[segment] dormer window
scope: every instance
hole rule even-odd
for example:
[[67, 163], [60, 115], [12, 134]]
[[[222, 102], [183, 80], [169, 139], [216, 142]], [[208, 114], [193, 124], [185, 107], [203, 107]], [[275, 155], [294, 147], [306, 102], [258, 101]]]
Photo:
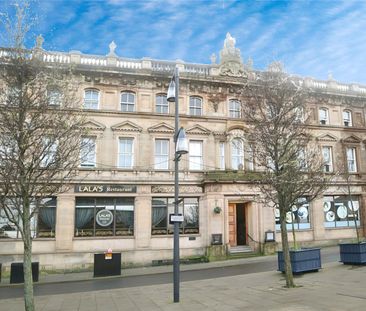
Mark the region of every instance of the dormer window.
[[319, 121], [321, 125], [325, 125], [329, 124], [329, 120], [328, 109], [324, 108], [320, 108], [319, 111]]
[[348, 110], [344, 110], [343, 113], [343, 123], [345, 127], [351, 127], [352, 125], [352, 116], [351, 111]]

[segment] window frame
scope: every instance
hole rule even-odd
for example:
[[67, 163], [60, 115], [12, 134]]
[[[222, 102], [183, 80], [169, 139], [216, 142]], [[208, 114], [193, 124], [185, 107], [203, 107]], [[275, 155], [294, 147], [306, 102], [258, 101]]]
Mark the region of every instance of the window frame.
[[[346, 157], [347, 169], [349, 173], [356, 173], [358, 172], [357, 157], [357, 148], [355, 147], [346, 147]], [[349, 165], [353, 165], [354, 167], [351, 171], [350, 167], [352, 167]], [[349, 158], [349, 155], [352, 155], [352, 158]], [[351, 153], [348, 152], [351, 151]], [[352, 162], [354, 163], [349, 163]]]
[[220, 170], [225, 170], [226, 167], [225, 162], [225, 142], [219, 142], [219, 164]]
[[[236, 137], [232, 139], [230, 143], [231, 151], [231, 168], [234, 170], [239, 170], [239, 165], [243, 165], [243, 169], [245, 169], [245, 156], [244, 141], [240, 138]], [[240, 143], [240, 147], [242, 148], [236, 148], [235, 150], [234, 146], [236, 146], [235, 142], [237, 141]], [[236, 168], [234, 167], [234, 163], [235, 163], [238, 162], [238, 164]], [[234, 150], [239, 151], [234, 153]], [[237, 160], [241, 160], [242, 161], [237, 161]], [[235, 161], [233, 160], [236, 159]]]
[[[123, 112], [135, 112], [136, 110], [136, 93], [131, 91], [122, 91], [120, 94], [120, 111]], [[133, 96], [133, 102], [129, 101], [123, 101], [123, 96], [126, 95], [127, 95], [128, 98], [127, 99], [131, 96]], [[132, 110], [128, 108], [132, 106]], [[122, 108], [125, 107], [126, 107], [126, 109]]]
[[[343, 126], [347, 127], [351, 127], [353, 126], [352, 121], [352, 114], [351, 110], [347, 109], [345, 110], [343, 110], [342, 114]], [[346, 115], [346, 113], [348, 115], [348, 119]]]
[[[322, 146], [322, 155], [324, 163], [323, 171], [326, 173], [332, 173], [334, 169], [333, 166], [333, 147], [331, 146]], [[325, 155], [325, 150], [329, 150], [329, 155], [328, 153], [329, 160], [327, 161], [324, 155]], [[328, 165], [328, 170], [327, 168]]]
[[[174, 225], [169, 223], [169, 214], [174, 213], [174, 197], [152, 197], [151, 204], [151, 236], [172, 236], [174, 232]], [[178, 206], [179, 213], [183, 215], [184, 221], [180, 223], [179, 228], [180, 234], [195, 235], [200, 233], [200, 210], [199, 197], [184, 197]], [[192, 227], [187, 225], [186, 209], [194, 204], [196, 210], [196, 214], [197, 218], [195, 220], [196, 226]], [[153, 208], [165, 208], [165, 212], [160, 216], [161, 220], [154, 225], [154, 215]], [[160, 200], [162, 202], [159, 204], [154, 204], [154, 200], [156, 202]], [[159, 226], [160, 223], [164, 226]]]
[[[134, 150], [135, 146], [135, 138], [133, 137], [119, 137], [118, 140], [118, 158], [117, 165], [119, 169], [133, 169], [134, 165], [134, 160], [135, 154]], [[126, 141], [130, 141], [132, 142], [131, 147], [131, 153], [123, 152], [122, 154], [121, 149], [121, 142], [122, 140]], [[122, 155], [129, 156], [130, 156], [130, 160], [131, 164], [130, 166], [122, 166], [121, 163], [121, 156], [124, 156]]]
[[[169, 114], [169, 103], [167, 100], [167, 94], [163, 93], [158, 93], [160, 94], [156, 94], [155, 99], [155, 109], [156, 113], [165, 114]], [[162, 98], [164, 98], [166, 99], [161, 101], [163, 102], [159, 102], [159, 100], [157, 100]], [[164, 111], [165, 109], [166, 107], [166, 111]], [[159, 111], [160, 110], [162, 111]]]
[[[242, 111], [241, 102], [237, 99], [230, 99], [229, 102], [229, 117], [232, 118], [236, 118], [238, 119], [242, 117]], [[238, 106], [235, 105], [237, 104]]]
[[[96, 167], [97, 148], [97, 144], [96, 142], [97, 138], [92, 136], [83, 136], [81, 139], [80, 158], [80, 167], [83, 168], [88, 168]], [[93, 161], [83, 161], [83, 157], [89, 158], [89, 152], [92, 150], [90, 149], [88, 153], [88, 154], [83, 156], [83, 147], [88, 145], [89, 142], [84, 142], [87, 140], [92, 140], [93, 142]]]
[[[169, 162], [170, 140], [165, 138], [156, 138], [154, 141], [154, 169], [157, 170], [168, 170], [169, 168]], [[157, 142], [162, 142], [167, 143], [167, 144], [166, 148], [167, 152], [166, 154], [160, 153], [158, 155], [158, 151], [162, 151], [162, 146], [160, 146], [160, 150], [158, 150], [157, 146]], [[165, 158], [164, 162], [163, 160], [162, 162], [162, 158]], [[160, 160], [157, 159], [160, 158]]]
[[[318, 113], [319, 117], [319, 121], [320, 125], [329, 125], [329, 110], [326, 108], [322, 107], [321, 109], [320, 107]], [[325, 116], [321, 116], [322, 112], [326, 113], [325, 114]]]
[[[97, 110], [99, 109], [100, 101], [100, 90], [95, 88], [88, 88], [84, 90], [83, 109], [93, 110]], [[87, 100], [86, 96], [88, 92], [95, 93], [97, 93], [97, 99], [89, 98]], [[96, 101], [96, 107], [92, 106]], [[86, 102], [88, 102], [88, 105], [86, 105]]]
[[[189, 151], [188, 156], [189, 154], [189, 170], [192, 171], [202, 171], [203, 169], [203, 141], [201, 140], [191, 139], [193, 140], [189, 140]], [[200, 154], [195, 154], [192, 152], [193, 144], [196, 144], [200, 146]], [[195, 165], [198, 165], [199, 167], [200, 168], [196, 168]], [[198, 161], [194, 161], [197, 159], [198, 159]]]
[[[189, 99], [189, 115], [194, 116], [202, 116], [203, 114], [203, 101], [202, 97], [196, 96], [190, 96]], [[199, 106], [198, 104], [199, 102]]]
[[[84, 197], [80, 196], [75, 198], [74, 237], [79, 238], [79, 237], [83, 238], [88, 237], [92, 238], [99, 237], [133, 237], [135, 233], [135, 197], [110, 197], [106, 196], [102, 197]], [[113, 214], [113, 222], [108, 226], [104, 227], [97, 225], [96, 216], [100, 210], [110, 210]], [[90, 215], [83, 215], [89, 217], [88, 221], [84, 223], [84, 226], [91, 222], [93, 223], [91, 228], [77, 228], [77, 222], [78, 218], [77, 211], [82, 209], [88, 209], [91, 211]], [[132, 211], [132, 219], [131, 226], [127, 227], [118, 227], [118, 217], [117, 212], [121, 212], [125, 211], [130, 212]], [[78, 200], [83, 201], [90, 200], [90, 204], [93, 200], [93, 203], [89, 206], [83, 202], [78, 204]], [[113, 205], [104, 204], [103, 200], [110, 204], [113, 200]], [[117, 235], [118, 230], [122, 233]]]
[[[302, 197], [298, 198], [298, 203], [292, 206], [291, 211], [286, 212], [286, 226], [287, 230], [292, 230], [292, 220], [291, 218], [291, 222], [287, 221], [287, 217], [288, 213], [292, 213], [293, 214], [289, 214], [293, 217], [294, 221], [294, 229], [297, 231], [303, 230], [307, 230], [311, 229], [311, 202], [310, 202], [308, 197], [304, 196], [306, 197]], [[306, 206], [307, 212], [306, 222], [300, 222], [301, 218], [301, 215], [299, 218], [298, 212], [300, 208], [301, 208]], [[276, 231], [280, 231], [281, 227], [279, 215], [279, 209], [275, 209], [275, 225]], [[303, 201], [303, 203], [300, 202]]]
[[[323, 195], [323, 210], [324, 220], [323, 224], [325, 229], [334, 228], [355, 228], [355, 225], [353, 217], [354, 214], [351, 217], [348, 213], [348, 209], [352, 213], [356, 212], [357, 216], [356, 223], [357, 221], [357, 227], [361, 226], [360, 225], [360, 220], [361, 216], [360, 213], [361, 205], [362, 201], [360, 199], [360, 195], [351, 195], [352, 203], [357, 202], [358, 207], [357, 210], [352, 212], [350, 205], [350, 201], [348, 195]], [[343, 205], [346, 209], [347, 215], [343, 218], [341, 218], [341, 211], [338, 210]], [[329, 219], [333, 218], [334, 216], [334, 220], [330, 221]], [[353, 211], [356, 207], [353, 205]], [[348, 202], [345, 206], [344, 202]], [[346, 220], [340, 220], [344, 218]], [[356, 201], [353, 199], [357, 199]]]

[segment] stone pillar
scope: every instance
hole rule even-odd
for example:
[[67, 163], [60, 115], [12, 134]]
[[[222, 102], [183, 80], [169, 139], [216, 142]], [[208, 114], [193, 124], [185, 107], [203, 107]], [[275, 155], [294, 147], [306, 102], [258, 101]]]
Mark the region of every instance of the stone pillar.
[[70, 61], [71, 63], [80, 64], [81, 62], [81, 52], [79, 51], [70, 51]]
[[73, 194], [62, 194], [57, 197], [56, 220], [56, 251], [63, 251], [67, 250], [71, 251], [73, 247], [74, 226], [75, 220], [75, 198]]
[[150, 192], [149, 186], [139, 186], [139, 195], [135, 199], [135, 244], [137, 249], [142, 248], [150, 248], [151, 230], [151, 217], [152, 219], [151, 212], [152, 208], [151, 207], [151, 196], [146, 192]]
[[313, 229], [313, 238], [315, 241], [319, 240], [323, 240], [326, 238], [326, 234], [324, 224], [324, 218], [323, 201], [323, 197], [319, 197], [311, 202], [311, 225]]
[[151, 59], [147, 58], [142, 58], [142, 69], [152, 69], [152, 63]]

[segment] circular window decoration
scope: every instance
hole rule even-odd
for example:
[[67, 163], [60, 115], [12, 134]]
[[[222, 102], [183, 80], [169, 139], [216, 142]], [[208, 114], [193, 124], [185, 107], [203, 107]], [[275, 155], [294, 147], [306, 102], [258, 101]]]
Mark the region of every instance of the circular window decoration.
[[290, 211], [286, 213], [286, 222], [288, 223], [292, 223], [292, 214], [294, 214]]
[[337, 210], [337, 214], [339, 218], [343, 219], [347, 217], [347, 209], [344, 205], [340, 205], [342, 206], [339, 206]]
[[331, 202], [324, 202], [323, 206], [324, 212], [326, 212], [330, 210], [331, 206]]
[[334, 221], [335, 219], [335, 213], [332, 211], [328, 211], [326, 214], [326, 220], [330, 222]]
[[297, 214], [299, 218], [303, 220], [306, 219], [307, 219], [308, 215], [308, 209], [305, 207], [303, 206], [298, 209], [298, 214]]
[[100, 210], [96, 215], [96, 220], [97, 224], [103, 227], [106, 227], [110, 225], [113, 221], [113, 214], [111, 211], [104, 209], [102, 210]]

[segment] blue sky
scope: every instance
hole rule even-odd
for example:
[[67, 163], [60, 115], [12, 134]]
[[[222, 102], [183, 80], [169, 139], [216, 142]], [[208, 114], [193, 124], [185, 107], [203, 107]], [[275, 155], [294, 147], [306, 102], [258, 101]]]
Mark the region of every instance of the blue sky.
[[[147, 57], [172, 60], [181, 59], [187, 62], [202, 63], [209, 63], [212, 52], [218, 55], [228, 31], [235, 38], [244, 60], [252, 58], [256, 69], [264, 69], [271, 61], [278, 60], [283, 62], [288, 72], [326, 80], [330, 72], [336, 80], [343, 82], [355, 82], [366, 84], [366, 0], [346, 1], [329, 0], [307, 1], [303, 0], [285, 1], [183, 0], [93, 0], [39, 0], [32, 3], [32, 9], [38, 16], [37, 24], [34, 29], [34, 33], [40, 33], [45, 37], [44, 49], [63, 51], [78, 50], [84, 53], [104, 55], [108, 53], [108, 45], [113, 39], [117, 45], [116, 53], [121, 57], [138, 58]], [[0, 11], [8, 10], [11, 0], [0, 0]]]

